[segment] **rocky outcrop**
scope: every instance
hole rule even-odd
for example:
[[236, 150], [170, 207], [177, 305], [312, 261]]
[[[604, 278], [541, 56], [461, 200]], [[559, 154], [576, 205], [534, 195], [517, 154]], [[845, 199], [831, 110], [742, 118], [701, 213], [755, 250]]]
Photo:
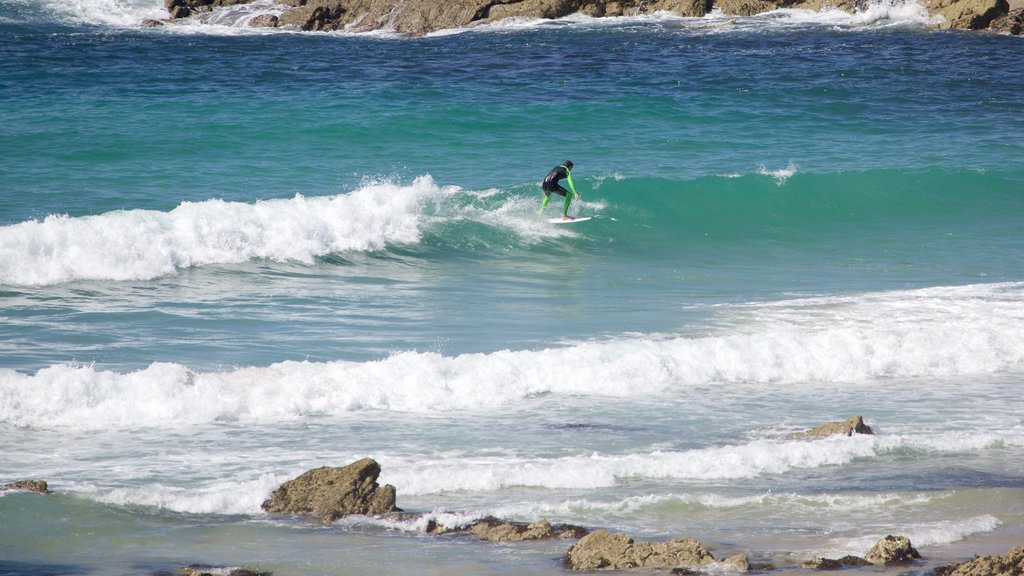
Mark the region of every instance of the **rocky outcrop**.
[[273, 513], [305, 515], [311, 515], [326, 523], [348, 515], [358, 515], [375, 516], [397, 511], [395, 489], [392, 485], [379, 486], [377, 482], [380, 472], [380, 465], [372, 459], [366, 458], [344, 467], [323, 467], [311, 470], [285, 483], [262, 504], [263, 510]]
[[988, 28], [994, 20], [1009, 13], [1009, 5], [1007, 0], [920, 0], [930, 13], [943, 16], [943, 21], [940, 25], [941, 28], [980, 30]]
[[[461, 28], [512, 17], [556, 19], [576, 13], [597, 17], [639, 15], [668, 11], [687, 17], [702, 17], [715, 8], [726, 15], [747, 16], [782, 8], [797, 8], [819, 11], [827, 8], [854, 12], [865, 7], [869, 0], [450, 0], [443, 2], [435, 0], [279, 0], [286, 9], [280, 17], [252, 18], [250, 25], [260, 27], [289, 27], [309, 31], [328, 31], [345, 30], [359, 32], [386, 29], [412, 36], [418, 36], [439, 30]], [[985, 29], [991, 27], [1001, 32], [1019, 34], [1024, 26], [1020, 13], [1010, 18], [1011, 10], [1007, 0], [920, 0], [932, 15], [942, 16], [941, 28]], [[250, 2], [254, 0], [164, 0], [171, 19], [182, 18], [217, 7]]]
[[877, 542], [867, 554], [865, 558], [849, 555], [836, 559], [832, 559], [816, 557], [803, 563], [803, 567], [819, 570], [837, 570], [847, 568], [877, 565], [882, 566], [890, 566], [910, 563], [921, 557], [917, 550], [913, 548], [910, 541], [907, 537], [889, 535]]
[[1024, 576], [1024, 545], [1013, 548], [1006, 556], [984, 556], [959, 564], [942, 567], [933, 571], [934, 576]]
[[889, 535], [877, 542], [866, 555], [865, 559], [875, 565], [887, 566], [910, 563], [922, 557], [912, 545], [908, 537], [902, 536], [897, 536]]
[[652, 568], [701, 567], [716, 561], [711, 553], [704, 549], [697, 540], [689, 539], [677, 539], [666, 542], [636, 542], [631, 538], [622, 534], [613, 534], [605, 530], [597, 530], [584, 537], [568, 550], [565, 562], [567, 567], [573, 570]]
[[805, 432], [805, 435], [811, 437], [822, 437], [834, 435], [839, 435], [852, 436], [854, 433], [872, 435], [873, 431], [870, 427], [865, 424], [861, 416], [852, 416], [844, 421], [836, 422], [831, 422], [820, 425]]
[[472, 523], [469, 527], [460, 529], [447, 529], [435, 524], [428, 526], [427, 533], [433, 535], [447, 534], [460, 535], [467, 535], [478, 540], [496, 542], [514, 542], [547, 539], [566, 539], [581, 538], [587, 534], [588, 530], [582, 527], [563, 524], [553, 525], [545, 519], [532, 523], [504, 521], [493, 517], [487, 517]]
[[1024, 8], [1018, 9], [1011, 9], [1010, 12], [993, 20], [988, 29], [993, 32], [1002, 34], [1019, 35], [1024, 34]]
[[18, 490], [46, 494], [50, 493], [47, 482], [43, 480], [21, 480], [4, 484], [0, 488], [0, 489], [9, 490]]

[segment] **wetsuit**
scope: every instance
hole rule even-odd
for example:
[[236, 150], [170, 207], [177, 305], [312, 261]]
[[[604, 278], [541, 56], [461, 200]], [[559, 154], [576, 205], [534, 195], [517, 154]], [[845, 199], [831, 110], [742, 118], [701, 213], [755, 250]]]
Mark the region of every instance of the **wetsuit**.
[[546, 176], [542, 184], [542, 188], [544, 193], [541, 210], [545, 209], [552, 193], [565, 197], [563, 212], [563, 216], [566, 216], [572, 198], [569, 194], [570, 190], [567, 190], [559, 184], [560, 180], [566, 179], [573, 195], [577, 195], [571, 175], [571, 171], [564, 164], [555, 167]]

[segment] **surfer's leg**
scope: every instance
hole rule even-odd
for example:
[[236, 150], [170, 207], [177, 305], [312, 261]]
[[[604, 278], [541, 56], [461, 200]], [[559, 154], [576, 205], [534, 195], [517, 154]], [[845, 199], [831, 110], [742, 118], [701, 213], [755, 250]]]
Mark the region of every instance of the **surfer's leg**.
[[540, 211], [543, 212], [548, 204], [550, 199], [550, 192], [549, 192], [545, 190]]
[[566, 190], [564, 194], [565, 198], [563, 210], [563, 217], [567, 217], [567, 212], [569, 208], [572, 199], [572, 195], [567, 192]]

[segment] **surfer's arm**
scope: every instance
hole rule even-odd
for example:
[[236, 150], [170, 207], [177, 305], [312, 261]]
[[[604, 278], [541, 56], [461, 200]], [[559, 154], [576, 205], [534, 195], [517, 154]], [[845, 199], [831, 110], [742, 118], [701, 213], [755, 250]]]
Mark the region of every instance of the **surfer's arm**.
[[569, 187], [573, 194], [576, 199], [579, 199], [579, 194], [576, 192], [570, 170], [566, 170], [567, 181], [569, 185]]

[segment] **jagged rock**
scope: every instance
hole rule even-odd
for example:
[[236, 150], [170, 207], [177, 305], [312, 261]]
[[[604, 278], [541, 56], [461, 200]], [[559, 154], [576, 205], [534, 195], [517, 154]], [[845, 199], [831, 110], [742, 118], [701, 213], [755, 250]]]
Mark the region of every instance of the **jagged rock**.
[[[519, 541], [560, 538], [564, 539], [573, 538], [580, 538], [586, 535], [589, 531], [585, 528], [578, 526], [565, 524], [551, 525], [545, 518], [533, 524], [522, 522], [505, 521], [494, 517], [486, 517], [472, 523], [467, 527], [454, 529], [445, 527], [433, 521], [428, 522], [426, 533], [432, 535], [467, 535], [479, 540], [490, 541]], [[388, 517], [398, 517], [393, 514]]]
[[1024, 34], [1024, 8], [1012, 10], [1007, 14], [997, 18], [989, 25], [989, 30], [996, 33], [1016, 35], [1020, 35]]
[[993, 21], [1009, 12], [1009, 5], [1007, 0], [922, 0], [922, 4], [927, 8], [929, 13], [941, 15], [945, 20], [939, 27], [946, 29], [950, 28], [978, 30], [987, 28]]
[[909, 563], [922, 557], [918, 551], [912, 547], [910, 540], [904, 536], [898, 536], [888, 535], [876, 543], [866, 555], [865, 559], [872, 564], [885, 566]]
[[170, 19], [175, 19], [188, 17], [194, 12], [210, 11], [213, 7], [227, 6], [250, 3], [254, 0], [165, 0], [164, 4], [170, 15]]
[[939, 568], [932, 573], [937, 576], [1024, 576], [1024, 546], [1019, 546], [1014, 548], [1004, 556], [986, 556], [962, 563]]
[[809, 561], [803, 563], [803, 567], [819, 570], [837, 570], [849, 567], [869, 566], [873, 565], [863, 558], [856, 556], [848, 555], [838, 559], [832, 559], [816, 557]]
[[773, 10], [778, 8], [778, 3], [771, 0], [718, 0], [714, 2], [714, 6], [722, 11], [723, 14], [737, 16], [751, 16]]
[[279, 20], [278, 16], [270, 14], [261, 14], [252, 18], [248, 23], [249, 27], [264, 28], [270, 28], [277, 27]]
[[47, 482], [43, 480], [22, 480], [3, 484], [0, 488], [14, 490], [19, 490], [46, 494], [50, 493]]
[[151, 28], [160, 27], [164, 25], [163, 21], [152, 19], [146, 19], [141, 22], [141, 26]]
[[[854, 12], [867, 4], [867, 0], [449, 0], [442, 2], [435, 0], [278, 0], [289, 8], [280, 16], [277, 26], [320, 31], [348, 30], [358, 32], [387, 29], [411, 36], [417, 36], [444, 29], [464, 28], [483, 22], [491, 22], [511, 17], [521, 17], [553, 19], [579, 13], [596, 17], [651, 14], [660, 11], [669, 11], [686, 17], [702, 17], [714, 7], [729, 15], [751, 15], [781, 8], [798, 8], [818, 11], [828, 8]], [[1017, 33], [1024, 24], [1015, 24], [1019, 19], [1004, 19], [1010, 10], [1007, 0], [923, 0], [930, 14], [943, 16], [943, 28], [984, 29], [994, 22], [999, 22], [999, 30]], [[164, 0], [171, 19], [187, 17], [194, 12], [208, 11], [214, 7], [248, 3], [254, 0]]]
[[805, 434], [812, 437], [823, 437], [833, 435], [842, 435], [851, 436], [855, 433], [873, 435], [873, 430], [865, 424], [861, 416], [853, 416], [844, 421], [838, 422], [829, 422], [808, 430]]
[[562, 524], [554, 526], [544, 519], [532, 524], [503, 521], [492, 517], [488, 517], [475, 522], [466, 530], [453, 531], [457, 533], [467, 533], [478, 540], [489, 541], [520, 541], [561, 538], [581, 538], [589, 532], [583, 527]]
[[665, 542], [636, 542], [626, 535], [609, 533], [605, 530], [598, 530], [586, 536], [569, 549], [566, 558], [566, 566], [573, 570], [589, 570], [605, 568], [619, 569], [649, 567], [667, 568], [703, 566], [714, 561], [713, 556], [694, 539], [678, 539]]
[[380, 473], [380, 465], [372, 459], [365, 458], [344, 467], [323, 467], [311, 470], [285, 483], [262, 504], [263, 510], [273, 513], [311, 515], [325, 522], [330, 522], [351, 514], [373, 516], [397, 511], [395, 489], [392, 485], [379, 486], [376, 481]]

